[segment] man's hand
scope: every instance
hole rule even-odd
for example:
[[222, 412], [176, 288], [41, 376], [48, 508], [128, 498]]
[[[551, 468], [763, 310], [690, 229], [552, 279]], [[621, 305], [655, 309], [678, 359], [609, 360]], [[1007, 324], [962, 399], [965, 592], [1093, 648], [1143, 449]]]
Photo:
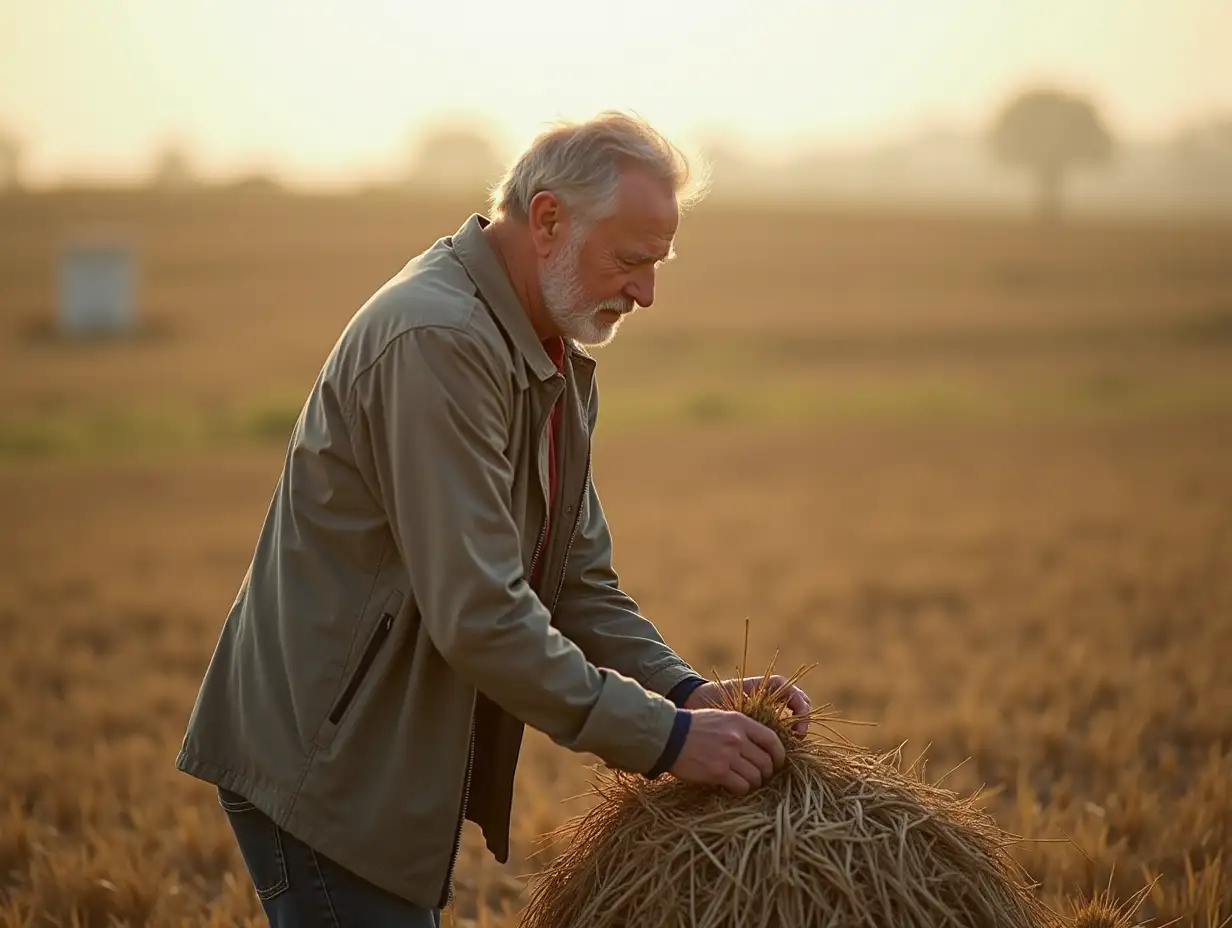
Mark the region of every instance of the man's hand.
[[679, 779], [702, 784], [723, 786], [738, 795], [744, 795], [761, 785], [785, 760], [785, 750], [783, 744], [772, 730], [740, 712], [703, 708], [693, 711], [688, 734], [678, 757], [670, 772]]
[[[786, 706], [797, 719], [791, 730], [800, 735], [806, 735], [808, 726], [807, 715], [811, 710], [811, 702], [805, 691], [792, 684]], [[699, 686], [691, 692], [682, 706], [687, 709], [699, 709], [721, 705], [724, 691], [715, 682], [708, 682]], [[756, 688], [762, 681], [762, 676], [722, 681], [722, 686], [729, 690], [740, 686], [747, 693]], [[772, 675], [767, 682], [767, 686], [770, 691], [782, 689], [788, 681], [780, 675]]]

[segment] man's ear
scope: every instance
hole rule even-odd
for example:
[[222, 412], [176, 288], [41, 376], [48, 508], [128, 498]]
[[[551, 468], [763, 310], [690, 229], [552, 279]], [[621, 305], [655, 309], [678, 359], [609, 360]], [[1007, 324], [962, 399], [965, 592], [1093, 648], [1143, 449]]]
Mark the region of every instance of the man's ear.
[[553, 250], [563, 237], [565, 215], [562, 203], [556, 195], [548, 191], [540, 191], [532, 199], [529, 205], [528, 220], [532, 241], [539, 257], [544, 258]]

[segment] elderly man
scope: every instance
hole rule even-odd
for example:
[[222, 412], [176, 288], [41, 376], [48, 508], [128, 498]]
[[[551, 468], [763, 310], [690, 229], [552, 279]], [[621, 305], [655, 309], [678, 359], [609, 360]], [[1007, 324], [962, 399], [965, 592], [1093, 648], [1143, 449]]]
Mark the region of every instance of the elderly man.
[[[301, 413], [252, 559], [203, 681], [175, 766], [215, 785], [257, 893], [272, 925], [429, 926], [448, 903], [464, 817], [478, 824], [498, 861], [506, 862], [514, 773], [525, 724], [570, 750], [595, 755], [612, 767], [653, 777], [665, 774], [742, 793], [758, 786], [784, 758], [782, 745], [770, 730], [741, 714], [713, 708], [720, 693], [672, 650], [617, 583], [609, 531], [590, 472], [591, 437], [598, 413], [594, 361], [581, 346], [606, 344], [634, 308], [653, 304], [656, 269], [670, 255], [690, 173], [678, 150], [640, 120], [608, 112], [588, 122], [561, 125], [537, 137], [494, 192], [491, 221], [477, 215], [417, 256], [354, 315], [329, 354]], [[806, 714], [808, 698], [796, 689], [791, 708]]]

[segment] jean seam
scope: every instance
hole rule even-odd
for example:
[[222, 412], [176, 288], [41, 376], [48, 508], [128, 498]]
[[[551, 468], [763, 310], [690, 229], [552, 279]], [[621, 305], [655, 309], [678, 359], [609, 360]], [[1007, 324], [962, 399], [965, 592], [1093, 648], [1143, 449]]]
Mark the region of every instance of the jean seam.
[[309, 854], [317, 874], [323, 896], [329, 909], [334, 928], [341, 928], [336, 912], [333, 906], [329, 891], [315, 851], [308, 847]]
[[271, 822], [273, 837], [276, 869], [280, 876], [279, 881], [273, 886], [256, 892], [261, 901], [268, 901], [288, 890], [290, 885], [280, 829]]

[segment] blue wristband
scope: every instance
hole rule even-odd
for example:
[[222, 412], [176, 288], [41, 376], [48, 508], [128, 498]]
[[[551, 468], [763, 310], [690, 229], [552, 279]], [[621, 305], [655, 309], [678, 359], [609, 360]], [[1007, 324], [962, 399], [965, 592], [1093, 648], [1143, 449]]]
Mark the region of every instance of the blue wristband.
[[672, 729], [664, 749], [653, 768], [645, 775], [651, 779], [655, 779], [668, 770], [675, 764], [686, 739], [691, 722], [691, 713], [687, 710], [678, 708], [676, 714]]
[[685, 702], [690, 694], [698, 687], [708, 682], [703, 678], [699, 676], [689, 676], [679, 682], [668, 692], [667, 697], [670, 700], [678, 707], [683, 707]]

